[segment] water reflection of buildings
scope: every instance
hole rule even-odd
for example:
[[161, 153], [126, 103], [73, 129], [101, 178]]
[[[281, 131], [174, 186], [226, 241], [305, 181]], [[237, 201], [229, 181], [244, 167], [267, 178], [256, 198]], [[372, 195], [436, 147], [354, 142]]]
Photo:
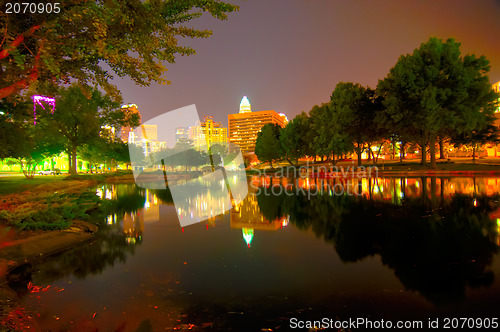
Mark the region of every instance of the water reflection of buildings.
[[397, 204], [404, 198], [419, 198], [423, 197], [447, 199], [455, 194], [480, 195], [494, 195], [499, 193], [500, 183], [500, 177], [423, 177], [400, 178], [396, 177], [386, 178], [329, 178], [325, 179], [319, 178], [282, 178], [260, 177], [254, 176], [252, 180], [252, 186], [266, 188], [270, 190], [274, 187], [281, 186], [290, 193], [296, 194], [298, 188], [311, 192], [311, 196], [318, 194], [337, 195], [358, 195], [370, 199], [390, 201]]
[[144, 223], [158, 221], [160, 216], [159, 211], [159, 202], [157, 197], [149, 190], [142, 192], [137, 196], [138, 192], [135, 185], [120, 185], [118, 191], [116, 188], [118, 187], [114, 186], [105, 186], [97, 188], [96, 192], [99, 197], [111, 200], [113, 200], [119, 204], [121, 200], [126, 200], [130, 197], [140, 198], [144, 197], [144, 204], [136, 208], [132, 205], [124, 207], [125, 212], [109, 214], [106, 218], [107, 225], [120, 225], [123, 232], [126, 236], [127, 242], [131, 244], [142, 241], [142, 236], [144, 229]]
[[234, 207], [230, 212], [230, 222], [231, 228], [241, 228], [243, 237], [243, 238], [249, 248], [254, 237], [254, 230], [271, 231], [275, 231], [288, 225], [289, 217], [278, 218], [274, 220], [270, 221], [261, 214], [256, 197], [253, 192], [247, 196], [242, 202]]
[[222, 214], [231, 207], [231, 202], [224, 179], [216, 179], [212, 182], [201, 177], [184, 185], [183, 191], [177, 190], [173, 193], [175, 202], [176, 211], [182, 225], [184, 219], [190, 220], [187, 225], [204, 220], [212, 220], [218, 215]]

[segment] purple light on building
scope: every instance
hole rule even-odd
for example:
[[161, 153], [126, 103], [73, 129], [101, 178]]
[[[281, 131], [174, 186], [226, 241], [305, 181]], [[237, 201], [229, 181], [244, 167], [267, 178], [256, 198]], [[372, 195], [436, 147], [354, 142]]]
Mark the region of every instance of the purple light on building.
[[34, 125], [36, 125], [36, 106], [39, 105], [44, 109], [46, 109], [45, 108], [42, 102], [46, 102], [48, 104], [52, 107], [51, 113], [53, 114], [55, 107], [55, 100], [54, 98], [38, 95], [33, 95], [32, 100], [33, 98], [34, 108]]

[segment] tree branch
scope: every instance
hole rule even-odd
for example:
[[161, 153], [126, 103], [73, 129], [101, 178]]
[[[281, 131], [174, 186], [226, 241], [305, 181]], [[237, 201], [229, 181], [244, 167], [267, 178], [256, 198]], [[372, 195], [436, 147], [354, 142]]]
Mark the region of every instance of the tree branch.
[[35, 31], [39, 29], [42, 25], [35, 25], [28, 30], [24, 33], [16, 37], [12, 43], [7, 47], [4, 50], [0, 51], [0, 60], [7, 57], [13, 49], [17, 48], [24, 40], [27, 37], [29, 37], [34, 34]]
[[35, 59], [33, 68], [28, 76], [14, 83], [7, 87], [0, 88], [0, 100], [16, 92], [25, 88], [38, 79], [39, 73], [39, 66], [40, 54], [43, 47], [40, 47], [36, 56]]

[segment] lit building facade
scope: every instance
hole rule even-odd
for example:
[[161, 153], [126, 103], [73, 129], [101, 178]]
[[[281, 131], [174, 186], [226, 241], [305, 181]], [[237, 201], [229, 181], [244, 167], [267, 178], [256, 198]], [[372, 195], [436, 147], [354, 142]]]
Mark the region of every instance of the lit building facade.
[[175, 136], [176, 142], [183, 141], [187, 141], [189, 138], [189, 128], [187, 127], [177, 127], [176, 130]]
[[265, 124], [272, 123], [277, 124], [283, 128], [288, 123], [288, 119], [284, 114], [275, 112], [274, 110], [258, 111], [252, 112], [250, 104], [246, 96], [244, 96], [240, 104], [240, 112], [236, 114], [228, 114], [229, 134], [229, 142], [238, 145], [243, 153], [249, 153], [254, 152], [256, 139], [258, 133]]
[[[496, 83], [492, 85], [493, 90], [498, 93], [500, 93], [500, 81], [496, 82]], [[498, 105], [496, 112], [496, 113], [500, 113], [500, 105]], [[500, 102], [500, 97], [499, 99], [499, 104]]]
[[166, 142], [158, 141], [157, 129], [157, 125], [142, 125], [129, 133], [129, 137], [128, 144], [134, 144], [142, 148], [145, 156], [149, 156], [151, 154], [159, 151], [163, 149], [168, 148]]
[[[500, 97], [498, 101], [498, 106], [495, 113], [496, 119], [495, 123], [499, 128], [500, 126]], [[498, 93], [500, 93], [500, 81], [499, 81], [492, 85], [494, 91], [495, 91]]]
[[198, 123], [194, 126], [190, 127], [188, 131], [189, 135], [188, 136], [193, 142], [194, 147], [198, 149], [206, 149], [211, 146], [215, 144], [220, 144], [226, 146], [228, 141], [227, 136], [227, 128], [223, 127], [220, 122], [214, 122], [212, 116], [206, 116], [203, 122]]

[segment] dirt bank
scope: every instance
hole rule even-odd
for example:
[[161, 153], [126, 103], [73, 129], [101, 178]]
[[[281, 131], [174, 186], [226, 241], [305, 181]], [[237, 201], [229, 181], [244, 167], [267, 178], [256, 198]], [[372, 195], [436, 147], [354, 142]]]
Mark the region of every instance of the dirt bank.
[[18, 266], [32, 261], [58, 252], [68, 248], [74, 245], [90, 239], [98, 230], [97, 226], [81, 221], [73, 221], [70, 227], [64, 230], [48, 231], [24, 238], [11, 241], [3, 241], [0, 245], [0, 275], [5, 275], [14, 268]]

